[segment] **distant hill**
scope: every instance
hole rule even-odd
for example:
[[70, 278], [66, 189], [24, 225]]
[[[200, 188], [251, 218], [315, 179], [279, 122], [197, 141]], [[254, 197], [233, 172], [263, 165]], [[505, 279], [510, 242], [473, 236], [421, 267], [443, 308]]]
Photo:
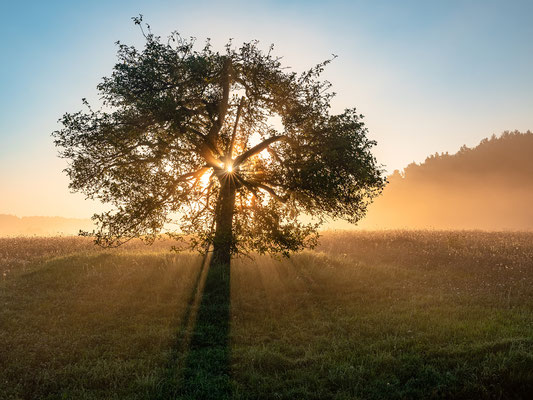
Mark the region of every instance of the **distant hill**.
[[81, 230], [93, 230], [93, 224], [91, 220], [87, 219], [81, 219], [57, 217], [23, 217], [21, 218], [11, 215], [0, 214], [0, 236], [31, 236], [35, 235], [40, 236], [75, 235]]
[[367, 217], [361, 222], [360, 227], [369, 229], [390, 228], [482, 229], [489, 230], [533, 230], [533, 133], [529, 131], [525, 132], [505, 132], [500, 136], [482, 140], [478, 146], [471, 148], [464, 146], [455, 154], [442, 153], [430, 156], [421, 164], [413, 163], [407, 166], [403, 172], [395, 171], [389, 178], [389, 182], [382, 195], [370, 208]]

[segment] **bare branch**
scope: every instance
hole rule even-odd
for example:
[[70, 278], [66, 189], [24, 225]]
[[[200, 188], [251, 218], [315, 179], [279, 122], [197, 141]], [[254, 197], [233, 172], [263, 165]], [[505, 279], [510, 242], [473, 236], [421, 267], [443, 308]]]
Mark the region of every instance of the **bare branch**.
[[237, 111], [236, 118], [234, 126], [230, 143], [227, 154], [227, 158], [230, 159], [232, 158], [233, 151], [235, 140], [237, 128], [240, 116], [244, 102], [245, 97], [243, 96], [240, 101]]
[[269, 145], [278, 141], [284, 140], [288, 139], [286, 135], [280, 135], [278, 136], [274, 136], [253, 147], [242, 154], [236, 158], [233, 164], [234, 167], [237, 167], [251, 157], [259, 153], [268, 147]]
[[215, 144], [219, 132], [222, 127], [228, 108], [230, 87], [231, 79], [231, 60], [227, 57], [224, 62], [221, 74], [221, 79], [220, 83], [222, 88], [222, 98], [218, 105], [218, 115], [217, 119], [213, 124], [208, 134], [208, 140]]

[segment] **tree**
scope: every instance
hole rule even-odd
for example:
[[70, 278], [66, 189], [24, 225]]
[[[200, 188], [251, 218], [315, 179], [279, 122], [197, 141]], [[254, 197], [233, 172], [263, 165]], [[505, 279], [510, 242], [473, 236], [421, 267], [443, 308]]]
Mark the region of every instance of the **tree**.
[[[220, 263], [229, 263], [232, 254], [252, 251], [288, 254], [314, 244], [317, 237], [317, 228], [328, 218], [340, 218], [354, 223], [364, 216], [367, 206], [382, 190], [385, 179], [370, 150], [376, 143], [366, 138], [367, 130], [355, 109], [348, 109], [338, 115], [330, 115], [331, 84], [318, 78], [330, 59], [299, 75], [281, 66], [281, 59], [272, 55], [273, 45], [264, 53], [255, 40], [235, 48], [230, 41], [222, 52], [214, 51], [209, 39], [201, 49], [196, 48], [194, 39], [184, 39], [175, 32], [164, 42], [147, 28], [145, 48], [141, 50], [118, 42], [118, 61], [111, 74], [98, 85], [103, 108], [95, 112], [84, 98], [87, 111], [65, 114], [60, 121], [64, 127], [53, 134], [61, 156], [71, 161], [66, 171], [71, 179], [70, 188], [114, 206], [114, 210], [93, 217], [100, 228], [94, 234], [99, 245], [114, 246], [137, 236], [152, 241], [170, 223], [177, 222], [181, 232], [191, 238], [188, 243], [195, 249], [214, 249], [214, 259]], [[300, 215], [312, 215], [311, 222], [303, 223]], [[142, 18], [135, 18], [135, 23], [142, 26]]]

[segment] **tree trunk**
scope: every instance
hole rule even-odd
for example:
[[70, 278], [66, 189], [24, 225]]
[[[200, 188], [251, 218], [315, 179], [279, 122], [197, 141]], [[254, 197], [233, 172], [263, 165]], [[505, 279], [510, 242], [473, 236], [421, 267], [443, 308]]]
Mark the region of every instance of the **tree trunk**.
[[215, 217], [216, 227], [214, 241], [214, 251], [212, 265], [230, 265], [231, 254], [233, 243], [233, 236], [232, 225], [235, 201], [235, 186], [231, 179], [227, 176], [221, 179], [221, 186], [220, 193], [218, 198], [217, 213]]

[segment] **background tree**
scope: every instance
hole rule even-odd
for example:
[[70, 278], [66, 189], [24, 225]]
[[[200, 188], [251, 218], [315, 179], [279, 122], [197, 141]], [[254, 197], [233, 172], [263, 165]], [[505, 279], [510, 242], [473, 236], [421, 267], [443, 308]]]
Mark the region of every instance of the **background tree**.
[[[65, 114], [60, 121], [64, 128], [53, 133], [61, 156], [71, 160], [67, 172], [71, 180], [70, 188], [114, 206], [114, 211], [94, 216], [99, 228], [94, 234], [99, 245], [114, 246], [135, 237], [153, 240], [169, 222], [177, 222], [182, 233], [194, 237], [189, 243], [192, 247], [205, 250], [213, 245], [215, 262], [229, 263], [232, 254], [239, 252], [280, 252], [285, 255], [316, 243], [317, 227], [328, 218], [344, 219], [354, 223], [364, 216], [368, 203], [382, 191], [385, 181], [371, 151], [374, 142], [366, 137], [367, 131], [356, 109], [348, 109], [338, 115], [330, 115], [330, 82], [318, 80], [328, 60], [301, 74], [283, 68], [278, 57], [272, 56], [272, 45], [266, 53], [259, 50], [257, 42], [246, 43], [236, 49], [230, 41], [223, 52], [214, 51], [208, 39], [203, 49], [196, 49], [194, 39], [187, 40], [174, 33], [165, 41], [151, 33], [149, 26], [143, 51], [118, 42], [118, 61], [110, 77], [105, 77], [98, 87], [103, 103], [103, 110], [94, 111], [84, 99], [88, 111]], [[298, 217], [311, 214], [313, 222], [305, 223]], [[141, 25], [141, 18], [134, 18], [135, 23]]]

